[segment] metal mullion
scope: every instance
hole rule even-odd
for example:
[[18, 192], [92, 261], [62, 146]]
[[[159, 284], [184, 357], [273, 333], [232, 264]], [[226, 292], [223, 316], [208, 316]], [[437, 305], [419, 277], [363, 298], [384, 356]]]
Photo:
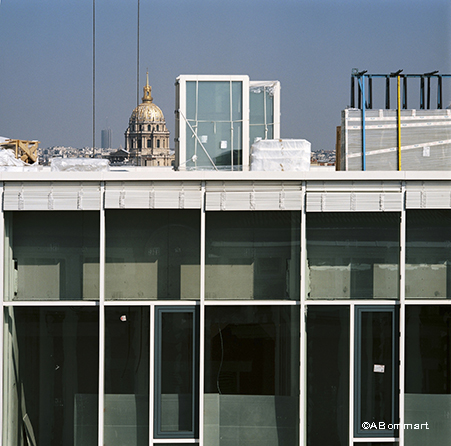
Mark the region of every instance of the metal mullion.
[[205, 281], [206, 239], [206, 211], [205, 207], [206, 199], [206, 190], [205, 181], [203, 181], [201, 186], [202, 194], [202, 202], [200, 220], [200, 294], [199, 325], [199, 346], [198, 363], [199, 367], [198, 376], [199, 389], [198, 416], [198, 434], [200, 446], [203, 446], [204, 442], [204, 420], [203, 416], [204, 412], [204, 390], [205, 386], [204, 377], [205, 337]]
[[314, 300], [307, 300], [305, 305], [345, 305], [347, 306], [351, 304], [356, 305], [386, 306], [389, 305], [393, 306], [399, 304], [399, 300], [357, 300], [353, 299], [345, 300], [337, 300], [316, 299]]
[[273, 305], [279, 305], [292, 306], [299, 305], [300, 301], [291, 300], [293, 301], [283, 300], [278, 301], [276, 300], [208, 300], [203, 303], [204, 306], [250, 306], [248, 305], [256, 306], [260, 305], [264, 306]]
[[349, 434], [348, 432], [349, 440], [349, 446], [353, 446], [354, 440], [354, 375], [355, 361], [354, 357], [355, 353], [354, 345], [355, 341], [355, 304], [351, 303], [349, 306], [350, 315], [349, 340], [350, 344], [349, 357], [350, 364], [349, 365]]
[[99, 369], [98, 406], [98, 445], [100, 446], [104, 445], [104, 373], [105, 369], [104, 365], [105, 353], [104, 351], [105, 347], [105, 281], [105, 244], [106, 240], [105, 227], [105, 216], [104, 199], [105, 183], [101, 181], [101, 189], [102, 205], [100, 211], [100, 224], [99, 269]]
[[427, 305], [431, 306], [436, 305], [451, 305], [451, 299], [445, 299], [441, 300], [433, 299], [428, 300], [426, 299], [410, 299], [404, 301], [404, 305], [408, 306], [411, 305]]
[[300, 391], [299, 400], [299, 408], [300, 412], [299, 423], [299, 445], [301, 446], [307, 443], [306, 414], [307, 402], [306, 362], [307, 358], [306, 345], [307, 340], [306, 331], [306, 288], [307, 266], [306, 258], [307, 254], [306, 248], [307, 244], [306, 237], [306, 182], [303, 180], [301, 188], [301, 200], [302, 206], [301, 213], [300, 236], [300, 324], [300, 364], [299, 387]]
[[3, 302], [4, 306], [18, 306], [16, 307], [25, 306], [31, 306], [38, 307], [42, 306], [49, 307], [56, 307], [54, 306], [62, 307], [66, 306], [75, 307], [98, 306], [100, 302], [96, 301], [67, 301], [54, 300], [50, 301], [11, 301]]
[[149, 443], [153, 445], [154, 439], [154, 421], [155, 387], [154, 383], [155, 375], [155, 311], [155, 305], [151, 305], [149, 314], [150, 320], [150, 335], [149, 333], [150, 338], [149, 369], [149, 431]]
[[[400, 250], [399, 269], [400, 273], [399, 282], [399, 298], [400, 303], [399, 314], [399, 338], [398, 336], [399, 344], [398, 351], [399, 356], [398, 360], [399, 368], [398, 372], [399, 374], [398, 412], [399, 420], [401, 426], [404, 426], [404, 406], [405, 384], [405, 290], [406, 278], [405, 274], [406, 258], [406, 214], [405, 197], [406, 183], [402, 182], [402, 191], [404, 199], [403, 208], [401, 212], [400, 229]], [[404, 429], [400, 428], [398, 433], [400, 446], [404, 446]]]
[[[0, 336], [0, 348], [2, 353], [0, 356], [0, 375], [1, 373], [0, 382], [0, 444], [3, 444], [3, 399], [4, 377], [3, 365], [4, 355], [4, 318], [4, 309], [5, 311], [4, 303], [5, 299], [4, 292], [4, 273], [0, 275], [0, 289], [2, 305], [2, 309], [0, 319], [1, 323]], [[5, 272], [5, 254], [4, 250], [5, 224], [4, 212], [2, 207], [1, 211], [0, 224], [0, 253], [2, 253], [0, 261], [1, 271]], [[4, 187], [4, 183], [2, 183], [1, 192], [3, 199]]]
[[114, 300], [116, 301], [105, 301], [105, 307], [114, 306], [143, 306], [147, 307], [164, 306], [170, 306], [174, 305], [179, 306], [195, 306], [199, 305], [199, 301], [188, 301], [166, 300], [158, 300], [150, 301], [146, 300], [138, 301], [132, 301], [124, 300], [120, 301]]

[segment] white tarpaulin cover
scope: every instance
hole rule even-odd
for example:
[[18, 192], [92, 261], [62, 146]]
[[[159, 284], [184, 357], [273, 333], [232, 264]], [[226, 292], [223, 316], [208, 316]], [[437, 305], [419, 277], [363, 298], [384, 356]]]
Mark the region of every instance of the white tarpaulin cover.
[[15, 156], [14, 151], [9, 149], [0, 149], [0, 171], [34, 171], [41, 170], [43, 166], [39, 166], [37, 162], [31, 165], [26, 163], [20, 159], [16, 159]]
[[254, 143], [251, 148], [250, 163], [250, 171], [310, 171], [311, 142], [303, 139], [279, 139], [277, 140], [260, 140]]
[[81, 172], [82, 171], [109, 171], [109, 161], [105, 159], [81, 158], [53, 158], [51, 161], [51, 171]]

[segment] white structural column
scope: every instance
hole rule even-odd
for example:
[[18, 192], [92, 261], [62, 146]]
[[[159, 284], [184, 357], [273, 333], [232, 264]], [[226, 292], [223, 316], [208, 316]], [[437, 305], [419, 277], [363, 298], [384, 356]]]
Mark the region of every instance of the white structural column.
[[105, 226], [105, 218], [104, 199], [105, 183], [101, 181], [101, 196], [100, 223], [99, 270], [99, 379], [98, 422], [98, 445], [104, 445], [104, 358], [105, 336], [105, 245], [106, 241]]
[[150, 347], [149, 358], [150, 363], [149, 366], [149, 444], [154, 444], [154, 419], [155, 397], [155, 387], [154, 383], [155, 373], [155, 305], [150, 305], [150, 326], [150, 338], [149, 342]]
[[[0, 444], [4, 443], [3, 442], [3, 389], [4, 388], [3, 381], [4, 377], [3, 368], [3, 353], [0, 356], [0, 424]], [[0, 351], [4, 351], [3, 343], [4, 341], [3, 337], [4, 329], [4, 302], [5, 298], [4, 287], [4, 274], [0, 274], [0, 292], [2, 304], [2, 309], [0, 319], [1, 323], [0, 336]], [[0, 261], [1, 271], [5, 272], [4, 258], [5, 260], [4, 249], [4, 231], [5, 223], [3, 207], [0, 211], [1, 214], [0, 219], [0, 254], [1, 252]], [[3, 204], [3, 197], [4, 183], [2, 183], [1, 190], [1, 201]]]
[[[406, 253], [406, 189], [405, 182], [402, 183], [403, 201], [403, 208], [401, 212], [400, 229], [400, 252], [399, 267], [400, 271], [399, 290], [400, 307], [399, 312], [399, 412], [400, 426], [404, 426], [404, 406], [405, 384], [405, 275]], [[399, 445], [404, 446], [404, 428], [399, 428]]]
[[204, 442], [204, 373], [205, 343], [204, 339], [205, 331], [205, 264], [206, 232], [206, 213], [205, 206], [206, 198], [205, 196], [206, 192], [205, 181], [203, 181], [201, 186], [202, 192], [201, 218], [200, 225], [201, 234], [200, 235], [200, 298], [199, 321], [199, 413], [199, 440], [200, 446], [203, 446]]
[[306, 246], [306, 181], [302, 182], [302, 203], [300, 227], [300, 315], [300, 381], [299, 412], [300, 416], [299, 437], [300, 446], [307, 445], [306, 413], [307, 407], [307, 391], [306, 374], [307, 358], [306, 345], [307, 341], [306, 336], [306, 316], [308, 308], [306, 304], [306, 279], [307, 275], [306, 260], [307, 253]]
[[353, 446], [354, 442], [354, 348], [355, 326], [355, 304], [351, 303], [349, 307], [350, 313], [350, 328], [349, 333], [350, 337], [349, 364], [349, 446]]

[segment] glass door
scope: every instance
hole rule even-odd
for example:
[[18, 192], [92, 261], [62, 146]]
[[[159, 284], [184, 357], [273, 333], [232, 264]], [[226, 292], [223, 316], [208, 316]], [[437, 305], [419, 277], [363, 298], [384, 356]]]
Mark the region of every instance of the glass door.
[[192, 438], [196, 436], [198, 403], [196, 360], [197, 353], [196, 314], [194, 307], [170, 306], [172, 307], [156, 307], [155, 331], [156, 335], [155, 356], [155, 438]]
[[396, 314], [396, 308], [392, 306], [356, 306], [355, 321], [355, 424], [354, 433], [356, 437], [397, 437], [398, 410], [397, 408], [398, 390], [397, 372], [398, 368], [398, 334]]

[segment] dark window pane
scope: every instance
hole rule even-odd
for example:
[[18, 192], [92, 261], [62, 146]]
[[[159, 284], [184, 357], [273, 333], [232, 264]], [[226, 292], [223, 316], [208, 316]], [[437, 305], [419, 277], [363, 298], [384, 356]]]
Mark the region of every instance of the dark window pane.
[[104, 436], [106, 445], [125, 444], [133, 437], [135, 446], [148, 446], [149, 435], [149, 359], [150, 311], [148, 307], [127, 307], [105, 307], [105, 386], [104, 409]]
[[3, 422], [8, 431], [8, 445], [35, 444], [39, 445], [60, 446], [97, 445], [99, 344], [98, 339], [99, 321], [98, 308], [57, 308], [53, 307], [31, 308], [11, 308], [5, 309], [5, 319], [6, 327], [4, 345], [5, 354], [8, 359], [4, 371], [4, 413]]
[[261, 446], [290, 446], [298, 443], [299, 411], [299, 306], [258, 306], [206, 307], [205, 340], [205, 403], [204, 434], [207, 442], [221, 446], [232, 444], [246, 444], [246, 439], [251, 438]]
[[348, 446], [349, 438], [349, 307], [334, 306], [322, 307], [312, 306], [308, 308], [307, 327], [307, 387], [308, 391], [307, 402], [307, 430], [308, 446]]
[[195, 346], [195, 329], [194, 310], [187, 308], [176, 308], [157, 308], [156, 381], [156, 389], [155, 393], [156, 403], [156, 435], [160, 437], [193, 437], [195, 431], [196, 407], [197, 393], [195, 389], [196, 377], [194, 370]]

